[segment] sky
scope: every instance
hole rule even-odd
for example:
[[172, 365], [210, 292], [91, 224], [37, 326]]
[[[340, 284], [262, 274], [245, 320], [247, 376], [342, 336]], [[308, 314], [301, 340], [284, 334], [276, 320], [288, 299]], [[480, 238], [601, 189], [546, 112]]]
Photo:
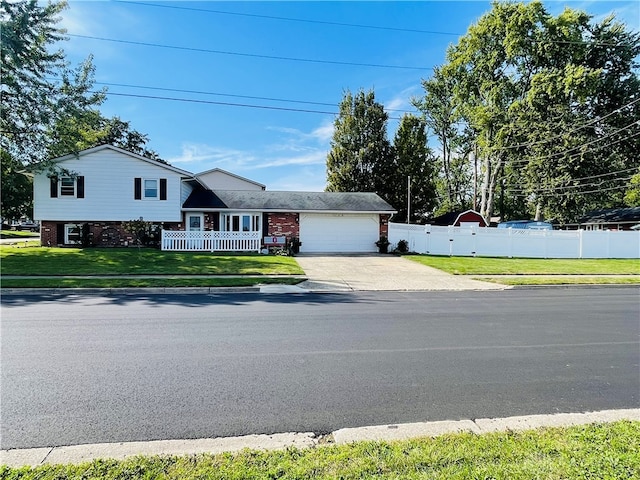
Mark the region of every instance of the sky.
[[[410, 98], [423, 96], [422, 80], [430, 78], [433, 67], [444, 64], [447, 46], [455, 43], [491, 6], [489, 1], [337, 2], [297, 2], [125, 1], [70, 1], [59, 25], [67, 30], [68, 40], [61, 44], [71, 65], [77, 65], [92, 54], [97, 88], [108, 87], [107, 101], [99, 108], [105, 117], [118, 116], [149, 138], [148, 146], [172, 165], [194, 173], [220, 168], [265, 184], [268, 190], [323, 191], [326, 183], [326, 162], [338, 106], [346, 91], [372, 90], [389, 114], [388, 135], [392, 139], [403, 112], [415, 112]], [[566, 7], [584, 10], [597, 20], [612, 12], [631, 29], [640, 31], [640, 1], [545, 1], [548, 11], [556, 16]]]

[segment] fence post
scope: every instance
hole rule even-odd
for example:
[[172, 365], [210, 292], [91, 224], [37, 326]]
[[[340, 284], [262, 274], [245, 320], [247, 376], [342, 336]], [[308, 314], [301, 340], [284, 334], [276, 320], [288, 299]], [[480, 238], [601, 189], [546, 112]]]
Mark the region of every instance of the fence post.
[[583, 257], [583, 234], [584, 230], [580, 229], [578, 231], [579, 240], [578, 244], [579, 244], [578, 258], [582, 259]]

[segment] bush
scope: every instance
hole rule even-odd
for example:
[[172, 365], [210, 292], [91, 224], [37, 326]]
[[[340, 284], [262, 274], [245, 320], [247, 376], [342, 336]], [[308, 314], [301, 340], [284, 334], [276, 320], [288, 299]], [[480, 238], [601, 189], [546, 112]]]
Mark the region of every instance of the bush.
[[399, 241], [396, 250], [400, 253], [407, 253], [409, 250], [408, 241], [407, 241], [403, 239]]

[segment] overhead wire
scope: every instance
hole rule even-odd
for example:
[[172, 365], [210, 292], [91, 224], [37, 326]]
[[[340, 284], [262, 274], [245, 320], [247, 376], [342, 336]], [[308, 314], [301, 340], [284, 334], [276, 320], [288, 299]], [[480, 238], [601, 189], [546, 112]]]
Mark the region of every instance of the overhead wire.
[[365, 63], [341, 61], [278, 56], [229, 51], [172, 45], [118, 39], [88, 35], [74, 34], [66, 33], [66, 36], [94, 40], [124, 44], [149, 47], [206, 53], [223, 55], [267, 59], [274, 60], [337, 65], [393, 69], [416, 70], [420, 71], [433, 69], [433, 67], [393, 65], [385, 64]]
[[[119, 3], [150, 7], [163, 8], [204, 13], [253, 18], [257, 18], [273, 20], [296, 22], [311, 24], [327, 25], [344, 27], [368, 29], [436, 35], [462, 37], [465, 33], [418, 29], [402, 27], [395, 27], [380, 25], [360, 24], [352, 23], [300, 18], [238, 12], [231, 12], [222, 10], [180, 6], [176, 5], [160, 4], [145, 2], [141, 2], [126, 0], [115, 0], [115, 3]], [[628, 44], [622, 43], [598, 42], [592, 42], [581, 40], [545, 40], [549, 43], [622, 47], [628, 46]], [[528, 40], [535, 42], [535, 39], [528, 38]]]

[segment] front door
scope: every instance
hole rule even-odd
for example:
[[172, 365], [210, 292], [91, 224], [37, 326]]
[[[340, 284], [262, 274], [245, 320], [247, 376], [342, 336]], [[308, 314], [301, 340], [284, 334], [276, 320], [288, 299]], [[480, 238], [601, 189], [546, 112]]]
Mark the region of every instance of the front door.
[[203, 215], [199, 214], [195, 214], [197, 215], [188, 215], [188, 230], [191, 231], [202, 231], [203, 229]]

